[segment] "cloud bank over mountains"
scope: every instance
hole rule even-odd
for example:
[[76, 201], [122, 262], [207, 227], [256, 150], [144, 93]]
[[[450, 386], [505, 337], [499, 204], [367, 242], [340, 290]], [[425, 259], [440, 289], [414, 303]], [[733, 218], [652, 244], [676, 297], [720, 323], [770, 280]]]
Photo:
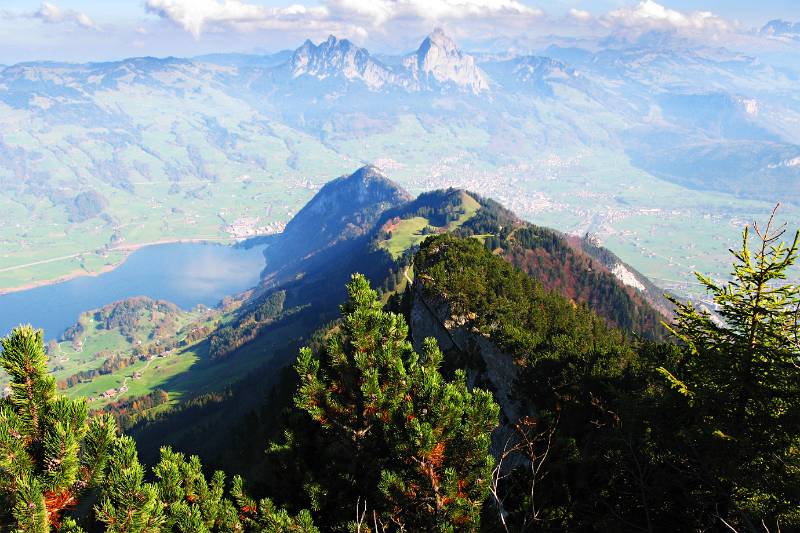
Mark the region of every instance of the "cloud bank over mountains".
[[643, 29], [648, 30], [667, 30], [672, 29], [698, 31], [730, 31], [734, 29], [734, 25], [722, 17], [709, 11], [682, 12], [664, 7], [652, 0], [645, 0], [632, 7], [625, 7], [613, 10], [601, 18], [602, 23], [609, 27]]
[[323, 7], [308, 7], [298, 4], [282, 8], [276, 8], [246, 3], [236, 0], [225, 0], [220, 2], [216, 0], [148, 0], [145, 5], [148, 12], [173, 22], [197, 38], [205, 31], [218, 31], [226, 28], [238, 31], [252, 31], [258, 29], [287, 29], [296, 25], [314, 23], [325, 19], [328, 11]]
[[[426, 27], [453, 22], [491, 22], [504, 28], [523, 28], [546, 17], [542, 9], [514, 0], [324, 0], [323, 4], [312, 6], [294, 4], [283, 7], [269, 7], [238, 0], [146, 0], [146, 10], [176, 24], [198, 39], [204, 31], [251, 31], [262, 29], [325, 28], [331, 32], [344, 29], [347, 36], [366, 36], [371, 32], [387, 31], [393, 23], [418, 23]], [[685, 32], [729, 32], [738, 29], [739, 24], [709, 11], [683, 12], [668, 8], [652, 0], [642, 0], [636, 4], [615, 9], [597, 17], [587, 11], [573, 8], [569, 12], [571, 19], [578, 24], [595, 24], [612, 31], [643, 32], [655, 30]]]
[[633, 39], [650, 32], [665, 32], [703, 42], [733, 40], [743, 32], [747, 32], [738, 21], [731, 20], [710, 11], [701, 10], [691, 11], [680, 11], [666, 7], [653, 0], [643, 0], [635, 4], [618, 8], [596, 16], [587, 11], [573, 8], [569, 12], [569, 17], [577, 24], [587, 28], [593, 28], [599, 32], [606, 32], [619, 37]]
[[350, 39], [363, 45], [387, 44], [395, 48], [415, 39], [438, 26], [446, 28], [450, 33], [467, 42], [528, 41], [546, 35], [558, 35], [574, 38], [593, 38], [611, 35], [629, 41], [651, 32], [665, 32], [699, 43], [722, 45], [763, 40], [771, 36], [714, 12], [700, 9], [683, 11], [668, 7], [654, 0], [639, 0], [599, 13], [572, 7], [563, 16], [549, 13], [527, 0], [322, 0], [317, 4], [294, 3], [283, 7], [269, 7], [252, 0], [145, 0], [146, 12], [187, 32], [197, 41], [210, 34], [250, 34], [258, 32], [284, 33], [288, 36], [302, 36], [321, 39], [330, 34]]
[[284, 7], [271, 7], [235, 0], [146, 0], [146, 10], [176, 24], [199, 39], [203, 32], [225, 31], [288, 30], [301, 29], [343, 34], [347, 37], [364, 39], [372, 32], [384, 32], [397, 23], [427, 27], [448, 22], [479, 20], [516, 26], [531, 22], [543, 16], [543, 11], [515, 0], [325, 0], [321, 5], [309, 6], [294, 4]]
[[[442, 27], [469, 46], [508, 46], [533, 49], [535, 40], [558, 36], [568, 39], [600, 39], [610, 36], [629, 41], [651, 32], [665, 32], [700, 44], [739, 45], [744, 49], [761, 46], [796, 45], [795, 31], [789, 37], [781, 25], [774, 25], [774, 31], [764, 32], [718, 13], [702, 9], [677, 9], [669, 6], [673, 0], [629, 0], [605, 2], [606, 10], [598, 10], [595, 3], [555, 0], [269, 0], [146, 0], [127, 8], [126, 18], [108, 18], [109, 10], [87, 13], [67, 7], [70, 0], [54, 0], [29, 10], [0, 10], [0, 25], [5, 24], [7, 41], [0, 45], [16, 45], [22, 51], [28, 46], [37, 50], [37, 59], [49, 59], [43, 51], [52, 50], [62, 58], [69, 49], [78, 54], [82, 47], [92, 53], [119, 51], [117, 57], [146, 54], [159, 55], [188, 55], [219, 51], [275, 50], [295, 47], [307, 38], [319, 41], [332, 34], [378, 51], [410, 47], [435, 27]], [[545, 10], [542, 6], [562, 6], [559, 12]], [[24, 20], [27, 28], [17, 28], [17, 22]], [[10, 63], [9, 59], [0, 57], [0, 63]], [[35, 38], [36, 31], [48, 38]]]

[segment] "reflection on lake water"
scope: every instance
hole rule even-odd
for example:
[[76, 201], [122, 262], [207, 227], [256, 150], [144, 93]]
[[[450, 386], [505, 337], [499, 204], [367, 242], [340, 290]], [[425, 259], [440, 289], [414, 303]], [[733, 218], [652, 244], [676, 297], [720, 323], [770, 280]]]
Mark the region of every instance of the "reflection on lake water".
[[198, 304], [215, 306], [223, 297], [249, 288], [255, 285], [264, 266], [263, 246], [237, 247], [215, 244], [177, 243], [150, 246], [137, 250], [117, 269], [94, 277], [86, 276], [59, 283], [0, 296], [0, 335], [6, 335], [15, 325], [29, 323], [44, 330], [47, 339], [60, 336], [66, 328], [75, 323], [81, 313], [123, 299], [135, 296], [145, 296], [172, 302], [187, 310]]

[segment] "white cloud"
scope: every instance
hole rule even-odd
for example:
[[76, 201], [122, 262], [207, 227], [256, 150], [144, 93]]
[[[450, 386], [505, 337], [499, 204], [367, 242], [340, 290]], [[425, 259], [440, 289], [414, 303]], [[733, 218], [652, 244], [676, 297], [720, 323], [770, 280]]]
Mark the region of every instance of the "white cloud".
[[588, 22], [594, 19], [591, 13], [587, 11], [574, 8], [570, 8], [569, 13], [570, 17], [580, 22]]
[[95, 24], [89, 16], [84, 13], [77, 13], [75, 19], [76, 22], [81, 26], [87, 28], [96, 28]]
[[725, 19], [709, 11], [682, 12], [667, 8], [652, 0], [642, 0], [637, 5], [630, 7], [625, 7], [611, 11], [601, 18], [601, 22], [608, 27], [620, 28], [643, 31], [654, 30], [683, 30], [697, 32], [723, 32], [733, 30], [733, 25]]
[[64, 16], [60, 9], [56, 6], [47, 2], [43, 2], [39, 10], [35, 12], [35, 17], [40, 19], [45, 22], [52, 23], [60, 22], [63, 20]]
[[328, 9], [323, 6], [309, 7], [299, 4], [278, 8], [251, 4], [236, 0], [147, 0], [145, 5], [148, 12], [153, 13], [176, 24], [197, 38], [206, 30], [227, 27], [242, 31], [250, 31], [256, 29], [290, 29], [304, 27], [311, 30], [327, 19], [329, 15]]
[[542, 14], [541, 10], [529, 6], [515, 0], [329, 0], [328, 5], [332, 8], [341, 8], [345, 14], [352, 15], [367, 13], [371, 13], [376, 21], [387, 20], [396, 18], [415, 17], [425, 20], [461, 19], [477, 17], [487, 17], [514, 15], [519, 16], [538, 16]]
[[85, 28], [97, 28], [92, 19], [87, 14], [71, 10], [62, 10], [57, 6], [48, 2], [42, 2], [39, 10], [34, 13], [33, 17], [37, 18], [47, 23], [54, 23], [71, 22]]
[[542, 14], [541, 10], [526, 5], [517, 0], [323, 0], [321, 5], [309, 7], [301, 4], [295, 4], [284, 7], [268, 7], [237, 0], [146, 0], [146, 10], [180, 26], [197, 38], [205, 31], [223, 28], [245, 31], [255, 29], [290, 29], [312, 31], [326, 31], [365, 37], [368, 30], [384, 30], [385, 25], [395, 22], [401, 23], [418, 22], [429, 25], [442, 22], [474, 19], [479, 21], [513, 19], [517, 22], [539, 18]]
[[56, 5], [49, 2], [42, 2], [38, 10], [25, 12], [3, 11], [0, 14], [4, 19], [37, 19], [48, 24], [57, 24], [64, 23], [73, 24], [85, 28], [98, 29], [93, 20], [85, 13], [72, 10], [63, 10]]

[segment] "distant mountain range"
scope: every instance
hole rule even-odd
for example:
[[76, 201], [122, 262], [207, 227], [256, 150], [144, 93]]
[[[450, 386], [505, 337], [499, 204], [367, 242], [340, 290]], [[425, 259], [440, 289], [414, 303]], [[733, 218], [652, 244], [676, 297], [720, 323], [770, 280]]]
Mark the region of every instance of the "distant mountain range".
[[[404, 112], [468, 123], [496, 135], [495, 115], [506, 115], [504, 129], [517, 129], [523, 122], [536, 122], [529, 139], [542, 149], [565, 143], [576, 145], [619, 143], [640, 156], [656, 147], [681, 158], [692, 158], [698, 145], [719, 147], [742, 140], [769, 141], [763, 163], [757, 170], [770, 170], [766, 188], [735, 189], [744, 196], [769, 196], [779, 188], [787, 199], [798, 199], [798, 190], [790, 183], [798, 176], [784, 164], [787, 151], [800, 157], [800, 104], [795, 89], [800, 72], [771, 67], [747, 56], [722, 50], [692, 47], [666, 34], [647, 34], [632, 44], [610, 43], [609, 48], [593, 51], [550, 46], [545, 56], [466, 54], [439, 28], [425, 38], [418, 49], [389, 65], [350, 41], [332, 36], [318, 45], [307, 40], [299, 49], [270, 55], [215, 54], [189, 59], [134, 58], [117, 62], [88, 64], [28, 63], [4, 68], [0, 74], [0, 100], [12, 113], [5, 117], [5, 132], [26, 115], [37, 124], [78, 129], [39, 147], [35, 136], [24, 141], [6, 133], [0, 146], [1, 175], [19, 182], [48, 182], [49, 177], [34, 178], [54, 160], [63, 160], [64, 151], [88, 134], [92, 145], [79, 148], [93, 163], [87, 175], [126, 189], [135, 178], [150, 179], [161, 175], [179, 183], [181, 176], [204, 176], [202, 155], [170, 161], [156, 140], [166, 134], [174, 137], [170, 143], [191, 152], [190, 143], [202, 154], [204, 147], [166, 130], [152, 137], [142, 132], [160, 127], [151, 115], [136, 114], [134, 109], [153, 104], [162, 113], [176, 97], [189, 113], [204, 117], [211, 142], [242, 123], [220, 129], [222, 97], [228, 106], [297, 128], [339, 152], [343, 150], [331, 140], [391, 131], [395, 117]], [[776, 35], [793, 35], [798, 25], [773, 20], [761, 31]], [[671, 180], [671, 175], [647, 157], [634, 157], [635, 161], [649, 161], [645, 168]], [[722, 170], [736, 181], [743, 172], [722, 162]], [[129, 148], [138, 146], [141, 162], [130, 161]], [[226, 158], [254, 157], [249, 150], [238, 156], [226, 149]], [[74, 178], [66, 181], [67, 188], [80, 189]], [[502, 157], [515, 158], [513, 151], [502, 150]], [[680, 176], [675, 181], [705, 183]], [[709, 179], [709, 188], [718, 188], [717, 179]], [[446, 106], [436, 95], [448, 95]], [[495, 156], [490, 149], [478, 158]], [[233, 134], [229, 148], [236, 148]], [[536, 138], [546, 131], [548, 139]], [[613, 115], [616, 125], [605, 119]], [[365, 130], [363, 121], [373, 121]]]
[[[435, 30], [412, 52], [377, 56], [349, 41], [332, 36], [320, 43], [306, 42], [296, 50], [267, 55], [215, 54], [191, 58], [132, 58], [114, 62], [78, 64], [43, 62], [17, 64], [0, 69], [0, 183], [9, 196], [0, 205], [4, 227], [0, 242], [25, 242], [24, 250], [0, 266], [0, 283], [10, 287], [50, 276], [48, 268], [62, 268], [62, 274], [87, 267], [78, 258], [21, 274], [3, 267], [44, 263], [56, 257], [46, 249], [55, 237], [72, 253], [104, 253], [119, 246], [175, 238], [225, 238], [229, 227], [276, 228], [286, 221], [329, 176], [369, 161], [395, 172], [400, 182], [416, 191], [454, 183], [466, 185], [480, 194], [516, 201], [515, 209], [530, 217], [538, 208], [534, 198], [564, 170], [587, 176], [569, 198], [589, 193], [598, 174], [626, 183], [632, 174], [659, 178], [689, 189], [710, 191], [769, 202], [800, 203], [800, 69], [777, 66], [735, 51], [691, 45], [670, 34], [651, 32], [632, 42], [609, 39], [589, 48], [552, 44], [535, 54], [467, 53], [441, 30]], [[607, 233], [608, 225], [594, 223], [591, 202], [578, 229]], [[788, 36], [796, 26], [775, 21], [765, 31]], [[73, 211], [91, 193], [92, 208], [76, 219]]]
[[291, 79], [310, 77], [318, 80], [341, 79], [361, 83], [369, 89], [374, 91], [395, 88], [411, 91], [432, 90], [455, 88], [477, 94], [490, 89], [487, 77], [476, 65], [475, 58], [460, 51], [453, 40], [440, 29], [436, 29], [430, 36], [426, 37], [417, 51], [403, 57], [400, 65], [387, 65], [372, 57], [366, 49], [358, 47], [347, 39], [338, 39], [332, 35], [325, 41], [317, 45], [308, 40], [292, 54], [285, 64], [280, 66], [281, 73], [290, 75]]

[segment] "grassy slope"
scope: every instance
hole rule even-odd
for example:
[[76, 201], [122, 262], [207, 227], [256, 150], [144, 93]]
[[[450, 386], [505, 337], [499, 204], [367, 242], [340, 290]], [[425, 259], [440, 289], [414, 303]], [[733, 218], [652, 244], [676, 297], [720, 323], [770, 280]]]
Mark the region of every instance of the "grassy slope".
[[428, 225], [439, 231], [450, 231], [462, 225], [478, 211], [480, 204], [468, 194], [463, 191], [459, 193], [463, 212], [458, 219], [442, 227], [432, 226], [428, 219], [419, 216], [401, 220], [391, 231], [391, 238], [379, 242], [378, 246], [385, 249], [396, 259], [406, 250], [421, 243], [427, 236], [421, 232]]
[[429, 219], [422, 217], [413, 217], [413, 218], [401, 220], [399, 224], [392, 229], [392, 234], [391, 238], [382, 242], [380, 246], [388, 251], [395, 258], [399, 257], [405, 250], [421, 242], [426, 237], [420, 232], [430, 224]]
[[[279, 320], [266, 328], [259, 342], [247, 344], [238, 350], [234, 356], [218, 362], [211, 361], [208, 354], [208, 341], [204, 337], [189, 345], [180, 347], [149, 360], [138, 360], [132, 365], [78, 384], [65, 390], [67, 396], [93, 398], [89, 406], [95, 410], [113, 401], [145, 395], [157, 389], [165, 390], [169, 395], [169, 404], [174, 404], [194, 395], [218, 391], [239, 380], [251, 371], [267, 362], [275, 350], [283, 347], [306, 332], [299, 321]], [[114, 355], [130, 356], [136, 346], [145, 346], [156, 341], [150, 338], [156, 323], [162, 318], [156, 313], [147, 313], [134, 331], [132, 342], [122, 335], [118, 329], [107, 330], [94, 318], [95, 312], [90, 310], [79, 318], [85, 330], [80, 336], [79, 345], [69, 341], [60, 342], [57, 349], [49, 359], [52, 375], [59, 381], [79, 372], [99, 369], [107, 357]], [[233, 313], [213, 310], [187, 312], [180, 310], [172, 316], [175, 325], [170, 336], [161, 341], [182, 340], [192, 328], [203, 326], [213, 328], [229, 321]], [[0, 369], [0, 387], [7, 385], [7, 375]], [[114, 389], [116, 393], [110, 398], [102, 397], [103, 392]], [[128, 390], [119, 391], [124, 385]]]

